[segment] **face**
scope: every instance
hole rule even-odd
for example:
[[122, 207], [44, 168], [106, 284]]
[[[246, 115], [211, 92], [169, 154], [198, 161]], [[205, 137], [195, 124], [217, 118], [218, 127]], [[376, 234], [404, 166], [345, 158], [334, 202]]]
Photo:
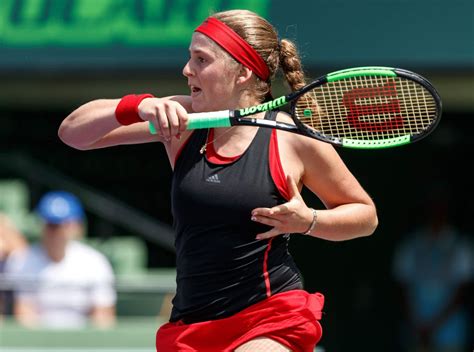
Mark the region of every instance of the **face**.
[[184, 76], [188, 78], [188, 85], [191, 89], [192, 107], [195, 112], [200, 112], [235, 108], [238, 102], [239, 96], [238, 89], [236, 81], [238, 76], [240, 65], [233, 60], [228, 54], [210, 39], [203, 34], [196, 32], [193, 35], [189, 50], [190, 54], [189, 60], [183, 69]]
[[57, 261], [61, 260], [64, 254], [65, 249], [70, 240], [77, 237], [82, 230], [82, 226], [80, 223], [73, 221], [60, 224], [44, 224], [43, 233], [43, 243], [49, 255], [53, 260]]

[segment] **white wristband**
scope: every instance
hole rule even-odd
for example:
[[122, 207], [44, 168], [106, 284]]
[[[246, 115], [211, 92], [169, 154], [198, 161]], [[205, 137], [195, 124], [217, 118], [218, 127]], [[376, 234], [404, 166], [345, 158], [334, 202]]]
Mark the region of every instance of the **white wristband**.
[[305, 235], [310, 235], [313, 230], [314, 230], [316, 223], [317, 217], [317, 213], [315, 209], [311, 208], [313, 214], [313, 218], [311, 223], [307, 231], [302, 234]]

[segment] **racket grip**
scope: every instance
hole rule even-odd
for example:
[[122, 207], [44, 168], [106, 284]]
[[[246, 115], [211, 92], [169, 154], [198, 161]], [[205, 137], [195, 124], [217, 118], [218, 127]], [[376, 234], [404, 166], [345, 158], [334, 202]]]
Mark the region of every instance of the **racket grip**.
[[230, 116], [230, 110], [224, 110], [222, 111], [209, 112], [201, 113], [193, 113], [188, 115], [189, 118], [188, 123], [187, 130], [201, 129], [208, 128], [231, 127]]
[[157, 132], [155, 127], [150, 121], [148, 124], [150, 134], [155, 135], [157, 134]]
[[[189, 119], [188, 122], [187, 130], [201, 129], [210, 128], [229, 127], [231, 126], [230, 115], [230, 110], [225, 110], [221, 111], [210, 112], [200, 113], [194, 113], [188, 114]], [[149, 121], [149, 130], [151, 134], [155, 135], [157, 132], [153, 124]]]

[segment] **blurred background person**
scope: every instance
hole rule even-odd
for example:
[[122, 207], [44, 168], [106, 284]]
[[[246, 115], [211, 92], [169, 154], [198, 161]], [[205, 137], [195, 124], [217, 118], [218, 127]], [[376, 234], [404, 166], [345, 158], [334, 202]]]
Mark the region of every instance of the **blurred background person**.
[[449, 200], [442, 196], [435, 199], [426, 200], [426, 209], [425, 224], [407, 236], [395, 253], [394, 262], [394, 274], [401, 291], [400, 297], [403, 310], [408, 324], [402, 324], [402, 345], [404, 351], [455, 352], [463, 352], [468, 350], [470, 331], [470, 319], [468, 307], [470, 298], [468, 292], [473, 279], [473, 251], [472, 244], [465, 238], [451, 225], [449, 215], [450, 204]]
[[7, 261], [6, 270], [15, 282], [14, 314], [19, 323], [27, 327], [68, 328], [82, 328], [90, 322], [97, 327], [104, 328], [112, 326], [115, 321], [115, 311], [116, 293], [114, 289], [114, 276], [111, 266], [103, 254], [76, 239], [83, 237], [85, 230], [85, 215], [80, 201], [72, 194], [62, 191], [54, 191], [43, 195], [36, 210], [43, 223], [41, 242], [34, 245], [28, 250], [13, 256]]
[[0, 320], [4, 315], [8, 315], [12, 313], [11, 306], [12, 308], [12, 295], [11, 288], [4, 275], [4, 268], [7, 260], [12, 254], [26, 249], [28, 244], [24, 237], [9, 218], [4, 214], [0, 214]]

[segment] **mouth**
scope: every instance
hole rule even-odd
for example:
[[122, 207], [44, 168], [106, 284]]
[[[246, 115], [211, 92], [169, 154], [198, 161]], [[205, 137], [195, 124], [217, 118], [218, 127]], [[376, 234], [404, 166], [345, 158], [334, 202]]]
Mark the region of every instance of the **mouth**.
[[191, 96], [194, 96], [198, 94], [202, 91], [199, 87], [191, 85], [189, 86], [191, 91]]

